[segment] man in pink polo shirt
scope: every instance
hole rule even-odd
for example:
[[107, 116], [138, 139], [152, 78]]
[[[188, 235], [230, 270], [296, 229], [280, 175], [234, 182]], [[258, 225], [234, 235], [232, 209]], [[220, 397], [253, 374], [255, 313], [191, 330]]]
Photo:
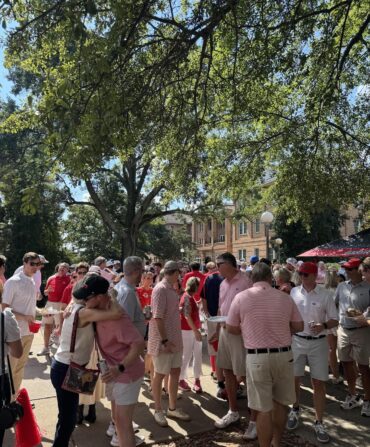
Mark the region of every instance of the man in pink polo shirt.
[[293, 368], [293, 355], [291, 349], [291, 334], [303, 330], [303, 321], [296, 305], [291, 297], [285, 293], [272, 288], [272, 271], [265, 263], [259, 262], [254, 266], [251, 275], [254, 286], [238, 294], [232, 302], [227, 319], [227, 331], [231, 334], [242, 334], [244, 345], [247, 352], [246, 359], [247, 386], [249, 407], [257, 412], [257, 434], [260, 447], [279, 447], [287, 416], [287, 406], [295, 401], [294, 373]]
[[[154, 418], [157, 424], [163, 427], [168, 425], [166, 416], [184, 421], [190, 421], [190, 416], [181, 409], [176, 407], [178, 385], [182, 362], [183, 348], [179, 307], [179, 298], [174, 288], [174, 284], [178, 281], [179, 273], [179, 266], [177, 262], [173, 261], [167, 261], [164, 267], [164, 278], [154, 288], [152, 294], [152, 318], [149, 323], [148, 346], [148, 354], [153, 357], [154, 377], [152, 383], [152, 387], [155, 407]], [[169, 407], [166, 414], [163, 412], [161, 400], [162, 383], [166, 375], [169, 375], [169, 381], [168, 385], [169, 395]]]
[[[237, 422], [240, 418], [237, 406], [237, 389], [238, 385], [237, 378], [245, 378], [245, 361], [244, 350], [241, 335], [234, 335], [227, 332], [224, 323], [217, 330], [219, 341], [216, 364], [218, 368], [222, 369], [224, 374], [226, 389], [228, 395], [229, 409], [228, 413], [222, 418], [215, 422], [216, 428], [225, 428], [231, 424]], [[236, 295], [252, 285], [251, 280], [244, 274], [238, 270], [235, 256], [228, 252], [217, 257], [216, 261], [219, 272], [224, 279], [220, 284], [219, 297], [219, 308], [218, 312], [220, 316], [227, 317], [231, 305]], [[208, 341], [212, 342], [213, 338], [217, 338], [217, 334]], [[253, 439], [254, 436], [247, 439]]]

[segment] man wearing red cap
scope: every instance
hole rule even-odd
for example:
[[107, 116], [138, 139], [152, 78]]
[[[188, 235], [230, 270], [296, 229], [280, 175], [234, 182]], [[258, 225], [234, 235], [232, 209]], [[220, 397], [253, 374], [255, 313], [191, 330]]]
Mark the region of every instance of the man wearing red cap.
[[291, 294], [301, 314], [304, 324], [304, 330], [293, 336], [292, 346], [294, 361], [294, 370], [296, 390], [296, 401], [289, 415], [287, 425], [288, 430], [293, 430], [298, 426], [300, 413], [299, 406], [300, 379], [305, 373], [305, 365], [309, 364], [313, 391], [313, 397], [316, 416], [314, 427], [318, 442], [327, 443], [330, 439], [322, 422], [325, 405], [325, 398], [326, 390], [325, 383], [328, 379], [328, 344], [326, 338], [326, 330], [338, 326], [338, 313], [334, 302], [328, 290], [316, 284], [318, 270], [317, 264], [310, 262], [305, 262], [299, 266], [298, 272], [303, 284], [292, 289]]
[[[370, 347], [370, 327], [360, 324], [352, 314], [357, 311], [359, 315], [365, 313], [370, 305], [370, 284], [362, 279], [362, 272], [358, 270], [362, 260], [356, 258], [352, 258], [342, 266], [346, 272], [348, 280], [339, 284], [335, 294], [335, 303], [339, 306], [340, 324], [338, 331], [338, 356], [343, 365], [348, 385], [348, 394], [345, 401], [341, 405], [341, 409], [348, 410], [358, 407], [362, 405], [361, 415], [370, 417], [370, 371], [369, 367]], [[358, 368], [361, 374], [365, 394], [363, 402], [359, 395], [356, 395], [356, 378], [355, 361], [358, 365]]]

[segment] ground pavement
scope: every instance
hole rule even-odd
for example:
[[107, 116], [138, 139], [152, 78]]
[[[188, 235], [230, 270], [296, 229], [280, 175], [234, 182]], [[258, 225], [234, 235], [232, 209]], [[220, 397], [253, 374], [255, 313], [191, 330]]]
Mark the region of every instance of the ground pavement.
[[[153, 445], [213, 430], [215, 420], [227, 412], [227, 403], [214, 398], [216, 386], [210, 376], [210, 369], [208, 364], [204, 362], [201, 382], [204, 390], [204, 394], [185, 393], [177, 404], [192, 416], [192, 422], [184, 422], [168, 419], [170, 427], [166, 428], [159, 427], [153, 420], [153, 401], [148, 390], [148, 382], [144, 383], [139, 403], [135, 412], [134, 420], [141, 426], [139, 434], [146, 438], [146, 445]], [[49, 376], [50, 370], [50, 357], [37, 357], [36, 353], [42, 348], [42, 336], [40, 332], [35, 337], [25, 375], [23, 386], [27, 389], [31, 399], [35, 406], [35, 415], [43, 434], [42, 446], [48, 447], [52, 445], [57, 413], [57, 404], [54, 389], [51, 384]], [[339, 408], [339, 401], [344, 399], [346, 394], [344, 385], [328, 385], [327, 394], [327, 416], [325, 421], [332, 439], [329, 445], [344, 447], [370, 447], [370, 418], [361, 417], [359, 408], [346, 413]], [[104, 399], [97, 406], [97, 420], [94, 424], [78, 426], [74, 432], [71, 445], [81, 447], [90, 446], [109, 447], [109, 438], [104, 434], [110, 419], [109, 402]], [[302, 393], [303, 423], [296, 432], [301, 437], [315, 445], [319, 445], [314, 435], [312, 425], [313, 418], [312, 401], [312, 393], [309, 387], [309, 381], [306, 376]], [[257, 442], [240, 441], [240, 435], [236, 440], [231, 443], [217, 443], [206, 441], [202, 443], [202, 447], [208, 447], [212, 445], [225, 446], [258, 446]], [[14, 447], [14, 434], [8, 430], [4, 443], [4, 447]], [[240, 399], [239, 404], [243, 418], [248, 418], [245, 399]], [[203, 359], [208, 359], [205, 349]], [[294, 441], [288, 445], [295, 447]], [[164, 401], [165, 407], [168, 402]]]

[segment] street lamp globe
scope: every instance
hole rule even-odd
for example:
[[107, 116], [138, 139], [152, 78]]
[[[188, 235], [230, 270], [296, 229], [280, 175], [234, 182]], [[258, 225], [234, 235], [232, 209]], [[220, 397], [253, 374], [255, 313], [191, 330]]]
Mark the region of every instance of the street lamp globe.
[[180, 248], [180, 251], [183, 255], [185, 251], [184, 248]]
[[261, 222], [265, 224], [271, 224], [274, 219], [274, 217], [272, 213], [268, 211], [264, 211], [261, 216], [260, 219]]
[[282, 245], [283, 241], [281, 238], [276, 238], [275, 240], [275, 244], [279, 246]]

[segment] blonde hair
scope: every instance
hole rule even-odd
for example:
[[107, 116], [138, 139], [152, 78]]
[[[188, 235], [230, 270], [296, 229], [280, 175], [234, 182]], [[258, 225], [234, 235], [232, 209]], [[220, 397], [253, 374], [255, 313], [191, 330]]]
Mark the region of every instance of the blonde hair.
[[333, 289], [337, 287], [339, 280], [338, 282], [338, 278], [337, 271], [333, 270], [327, 270], [325, 274], [324, 285], [326, 289]]
[[285, 283], [290, 281], [291, 279], [291, 273], [288, 269], [284, 268], [278, 268], [280, 269], [276, 269], [273, 273], [274, 277], [276, 280], [280, 279]]
[[198, 289], [200, 282], [199, 278], [195, 277], [191, 277], [187, 280], [185, 290], [190, 295], [195, 293]]

